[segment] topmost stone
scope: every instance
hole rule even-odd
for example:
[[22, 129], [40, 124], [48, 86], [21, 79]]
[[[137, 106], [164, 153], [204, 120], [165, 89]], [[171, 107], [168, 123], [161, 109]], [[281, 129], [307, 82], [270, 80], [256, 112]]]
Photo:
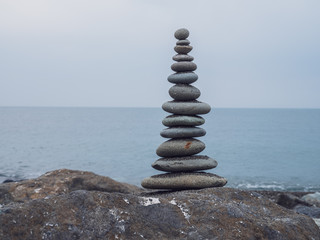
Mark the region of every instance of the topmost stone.
[[189, 31], [187, 29], [183, 28], [182, 28], [180, 29], [179, 29], [176, 31], [174, 35], [176, 39], [180, 40], [184, 40], [184, 39], [188, 38], [189, 34]]

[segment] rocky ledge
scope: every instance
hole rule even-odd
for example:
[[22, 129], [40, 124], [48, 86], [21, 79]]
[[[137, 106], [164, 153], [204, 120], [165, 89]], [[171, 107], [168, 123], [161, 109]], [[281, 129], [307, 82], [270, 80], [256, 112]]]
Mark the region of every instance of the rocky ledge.
[[[245, 191], [228, 188], [211, 188], [199, 190], [173, 191], [146, 191], [133, 185], [117, 182], [107, 177], [99, 176], [89, 172], [74, 171], [64, 169], [47, 173], [37, 179], [0, 184], [0, 239], [136, 239], [316, 239], [320, 239], [320, 229], [310, 217], [285, 208], [274, 202], [280, 199], [273, 199], [276, 194], [265, 194], [252, 191]], [[292, 200], [285, 200], [296, 206], [302, 205], [297, 196], [290, 196]], [[307, 201], [301, 200], [304, 205]]]

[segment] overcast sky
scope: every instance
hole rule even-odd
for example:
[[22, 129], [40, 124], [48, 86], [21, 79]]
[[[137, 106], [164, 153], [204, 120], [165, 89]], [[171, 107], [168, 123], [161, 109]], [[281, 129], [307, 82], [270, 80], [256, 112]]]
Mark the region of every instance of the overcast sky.
[[195, 57], [199, 79], [194, 85], [202, 91], [199, 100], [209, 103], [213, 107], [241, 107], [320, 108], [320, 0], [262, 0], [194, 1], [182, 0], [168, 1], [116, 0], [0, 0], [0, 106], [85, 106], [160, 107], [163, 102], [170, 100], [168, 90], [172, 85], [167, 80], [167, 76], [173, 73], [170, 68], [176, 40], [173, 36], [176, 29], [183, 27], [188, 28], [190, 32], [189, 40], [194, 48], [190, 54]]

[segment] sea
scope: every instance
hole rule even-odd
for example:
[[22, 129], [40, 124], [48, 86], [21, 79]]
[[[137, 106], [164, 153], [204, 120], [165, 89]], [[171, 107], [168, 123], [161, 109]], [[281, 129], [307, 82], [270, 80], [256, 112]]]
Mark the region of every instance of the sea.
[[[35, 178], [49, 171], [63, 168], [90, 171], [97, 174], [110, 177], [117, 181], [130, 183], [139, 186], [142, 179], [149, 176], [162, 173], [150, 167], [159, 157], [155, 153], [158, 146], [166, 140], [160, 136], [160, 131], [165, 128], [161, 122], [168, 114], [160, 108], [145, 108], [43, 107], [0, 107], [0, 183], [7, 179], [16, 180]], [[207, 171], [228, 178], [227, 186], [242, 189], [261, 190], [296, 191], [320, 191], [320, 109], [231, 109], [215, 108], [208, 114], [203, 116], [207, 121], [202, 127], [206, 130], [207, 134], [199, 139], [206, 144], [205, 150], [201, 153], [217, 160], [219, 165], [214, 169]]]

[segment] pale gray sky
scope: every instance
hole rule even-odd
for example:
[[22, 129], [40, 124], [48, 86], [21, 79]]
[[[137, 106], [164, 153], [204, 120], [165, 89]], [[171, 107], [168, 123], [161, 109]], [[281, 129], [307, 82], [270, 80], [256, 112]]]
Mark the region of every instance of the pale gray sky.
[[194, 85], [202, 91], [199, 101], [204, 101], [215, 107], [273, 107], [320, 108], [320, 0], [264, 0], [260, 1], [238, 0], [220, 1], [206, 0], [193, 1], [93, 0], [0, 0], [0, 106], [94, 106], [159, 107], [170, 98], [167, 91], [172, 85], [166, 79], [172, 73], [170, 66], [173, 62], [175, 40], [173, 36], [175, 30], [181, 27], [189, 28], [191, 44], [194, 48], [190, 55], [194, 56], [199, 79]]

